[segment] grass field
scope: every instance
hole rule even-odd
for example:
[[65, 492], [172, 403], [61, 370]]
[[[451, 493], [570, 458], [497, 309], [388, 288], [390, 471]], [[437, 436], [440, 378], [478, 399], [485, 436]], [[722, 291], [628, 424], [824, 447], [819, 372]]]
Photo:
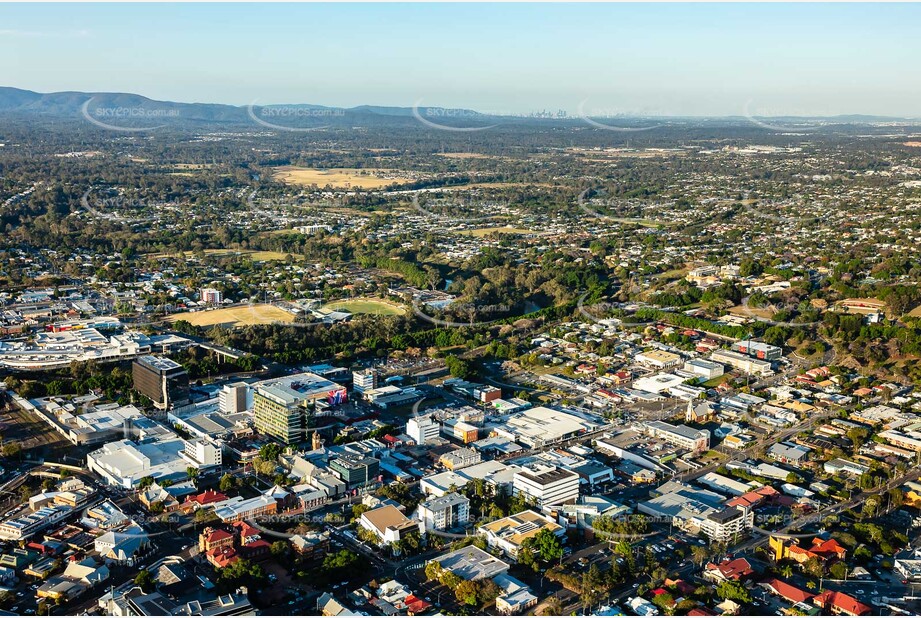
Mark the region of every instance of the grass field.
[[[239, 254], [239, 255], [248, 257], [255, 261], [283, 261], [291, 254], [273, 251], [264, 251], [233, 249], [205, 249], [204, 254], [210, 256], [218, 256]], [[173, 257], [173, 254], [161, 253], [151, 254], [150, 257], [159, 258]], [[194, 252], [185, 252], [186, 257], [192, 257]]]
[[270, 304], [257, 304], [249, 306], [243, 306], [177, 314], [169, 316], [167, 320], [173, 322], [180, 320], [185, 320], [196, 326], [211, 326], [219, 324], [234, 326], [241, 326], [282, 322], [291, 322], [295, 319], [292, 314]]
[[390, 315], [401, 315], [405, 314], [405, 310], [401, 305], [378, 299], [353, 299], [351, 300], [334, 301], [323, 306], [323, 308], [334, 310], [343, 310], [355, 314]]
[[323, 169], [307, 168], [291, 166], [275, 167], [273, 178], [286, 184], [308, 186], [315, 184], [320, 187], [331, 186], [335, 188], [353, 188], [376, 189], [395, 184], [411, 183], [411, 179], [398, 177], [399, 172], [394, 170], [380, 169], [337, 168]]

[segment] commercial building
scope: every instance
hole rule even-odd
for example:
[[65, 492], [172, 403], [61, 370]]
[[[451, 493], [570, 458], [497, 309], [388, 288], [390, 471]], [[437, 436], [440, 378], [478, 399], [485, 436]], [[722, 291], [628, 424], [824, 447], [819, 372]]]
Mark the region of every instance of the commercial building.
[[[186, 451], [186, 443], [178, 435], [158, 424], [147, 421], [146, 425], [138, 427], [137, 439], [133, 440], [124, 439], [108, 443], [98, 449], [87, 454], [87, 468], [98, 474], [110, 484], [131, 489], [137, 486], [141, 479], [148, 476], [159, 482], [166, 481], [174, 482], [186, 478], [190, 462], [180, 455]], [[141, 425], [140, 419], [134, 425]]]
[[409, 534], [420, 531], [419, 523], [408, 518], [393, 505], [385, 505], [368, 511], [362, 514], [359, 520], [359, 525], [375, 534], [380, 545], [384, 545], [394, 543], [403, 539]]
[[251, 389], [245, 382], [237, 382], [230, 384], [224, 385], [219, 393], [219, 409], [222, 414], [235, 414], [243, 412], [249, 409], [251, 404]]
[[754, 524], [754, 513], [747, 507], [726, 507], [724, 503], [725, 497], [710, 491], [696, 489], [679, 482], [669, 481], [655, 490], [658, 495], [649, 500], [641, 502], [636, 506], [639, 512], [660, 518], [670, 518], [676, 527], [692, 533], [703, 533], [713, 540], [723, 542], [728, 541], [751, 530]]
[[338, 475], [346, 484], [350, 488], [359, 487], [377, 481], [380, 474], [380, 464], [379, 460], [371, 457], [343, 455], [332, 460], [329, 465], [330, 469]]
[[759, 341], [742, 340], [733, 344], [731, 348], [733, 351], [748, 355], [759, 359], [771, 361], [780, 359], [783, 354], [782, 348], [764, 343]]
[[486, 536], [489, 547], [496, 548], [515, 560], [523, 543], [543, 530], [548, 530], [562, 539], [565, 538], [565, 528], [555, 523], [548, 517], [531, 510], [527, 510], [483, 525], [478, 528], [478, 533]]
[[735, 352], [724, 350], [715, 350], [711, 355], [711, 360], [720, 363], [726, 364], [733, 368], [746, 373], [754, 375], [769, 375], [773, 374], [773, 370], [771, 362], [751, 357]]
[[188, 461], [193, 467], [200, 468], [204, 468], [222, 465], [222, 449], [220, 445], [216, 445], [206, 440], [199, 439], [186, 442], [184, 450], [179, 455]]
[[825, 472], [829, 474], [834, 474], [843, 473], [858, 477], [869, 472], [870, 468], [865, 465], [841, 458], [835, 458], [824, 463], [823, 467]]
[[669, 391], [674, 388], [683, 384], [686, 378], [670, 373], [661, 373], [637, 379], [633, 384], [634, 389], [641, 391], [658, 394]]
[[548, 444], [566, 440], [597, 429], [600, 424], [587, 420], [582, 417], [542, 406], [538, 406], [521, 412], [511, 417], [504, 423], [493, 428], [496, 435], [512, 440], [530, 448], [535, 448]]
[[0, 523], [0, 539], [11, 541], [18, 541], [26, 539], [39, 532], [62, 520], [74, 511], [72, 507], [61, 505], [56, 506], [46, 506], [34, 512], [12, 518]]
[[705, 359], [695, 358], [685, 362], [683, 366], [684, 371], [695, 375], [705, 380], [709, 380], [721, 376], [724, 372], [724, 368], [722, 364]]
[[482, 458], [480, 452], [471, 448], [459, 448], [442, 455], [439, 459], [439, 463], [445, 468], [449, 470], [458, 470], [481, 462]]
[[188, 404], [189, 400], [189, 379], [186, 370], [178, 363], [168, 358], [148, 355], [136, 359], [132, 365], [133, 386], [135, 390], [149, 398], [157, 409], [164, 410]]
[[144, 418], [143, 412], [133, 405], [119, 406], [115, 403], [85, 408], [83, 414], [78, 413], [77, 405], [54, 397], [44, 399], [28, 400], [15, 396], [14, 401], [20, 408], [38, 417], [76, 445], [94, 445], [122, 437], [130, 427], [132, 419]]
[[308, 432], [313, 428], [317, 409], [339, 404], [347, 401], [347, 392], [345, 388], [331, 381], [311, 373], [302, 373], [286, 377], [261, 382], [254, 385], [253, 408], [256, 428], [260, 433], [273, 437], [286, 444], [294, 444], [306, 440]]
[[709, 448], [710, 440], [710, 432], [706, 430], [699, 430], [683, 425], [675, 425], [660, 421], [650, 421], [643, 424], [647, 434], [695, 453], [701, 453]]
[[450, 493], [443, 496], [429, 499], [419, 504], [418, 516], [426, 530], [446, 530], [456, 527], [465, 526], [469, 521], [469, 499], [459, 493]]
[[449, 571], [464, 580], [471, 581], [478, 581], [495, 577], [505, 573], [509, 570], [510, 565], [487, 552], [473, 545], [469, 545], [460, 549], [448, 553], [438, 557], [436, 561], [442, 570]]
[[476, 426], [458, 419], [449, 419], [444, 422], [441, 429], [443, 434], [449, 437], [457, 440], [465, 444], [475, 442], [479, 436], [479, 430]]
[[645, 366], [663, 369], [676, 366], [680, 363], [681, 357], [677, 354], [662, 350], [655, 349], [637, 354], [634, 359], [637, 363]]
[[430, 444], [438, 439], [440, 428], [440, 424], [430, 416], [419, 416], [408, 420], [406, 426], [406, 433], [418, 445]]
[[524, 495], [531, 499], [535, 500], [538, 506], [560, 505], [575, 502], [579, 496], [580, 476], [575, 472], [554, 466], [538, 464], [532, 464], [515, 473], [513, 480], [513, 487], [516, 495]]
[[369, 369], [354, 371], [352, 374], [353, 390], [359, 393], [361, 393], [378, 388], [379, 372], [377, 369], [369, 368]]

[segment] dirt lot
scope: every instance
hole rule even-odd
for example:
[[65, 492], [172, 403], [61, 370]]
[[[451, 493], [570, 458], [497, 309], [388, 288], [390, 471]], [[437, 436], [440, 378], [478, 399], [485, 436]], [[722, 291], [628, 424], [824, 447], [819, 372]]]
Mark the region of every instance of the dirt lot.
[[173, 322], [180, 320], [185, 320], [196, 326], [211, 326], [220, 324], [234, 327], [258, 324], [268, 324], [280, 322], [290, 323], [294, 321], [294, 317], [291, 313], [270, 304], [255, 304], [252, 305], [182, 313], [169, 316], [166, 320]]

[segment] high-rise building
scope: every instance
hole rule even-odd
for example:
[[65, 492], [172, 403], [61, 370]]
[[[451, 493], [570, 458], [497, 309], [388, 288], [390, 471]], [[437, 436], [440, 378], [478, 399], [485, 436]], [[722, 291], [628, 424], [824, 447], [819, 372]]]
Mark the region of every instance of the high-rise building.
[[243, 382], [224, 385], [219, 394], [219, 409], [224, 414], [233, 414], [245, 411], [249, 408], [250, 392], [249, 386]]
[[459, 493], [450, 493], [443, 496], [430, 499], [419, 504], [419, 520], [424, 522], [426, 530], [445, 530], [460, 526], [465, 526], [469, 520], [469, 499]]
[[579, 496], [580, 479], [577, 473], [553, 466], [534, 464], [520, 471], [515, 473], [513, 480], [514, 494], [523, 494], [527, 497], [535, 500], [538, 506], [560, 505], [575, 502]]
[[180, 364], [168, 358], [148, 355], [140, 357], [134, 361], [132, 366], [133, 386], [135, 390], [149, 398], [157, 409], [165, 410], [188, 404], [190, 395], [188, 374]]
[[201, 302], [208, 304], [221, 304], [223, 300], [222, 292], [213, 288], [202, 288], [200, 291]]
[[254, 385], [253, 407], [256, 430], [261, 433], [275, 438], [283, 443], [290, 444], [301, 442], [307, 439], [307, 434], [315, 426], [316, 406], [326, 407], [347, 402], [347, 391], [344, 387], [312, 373], [302, 373], [286, 377], [261, 382]]
[[353, 390], [360, 393], [377, 388], [378, 384], [379, 373], [377, 369], [369, 368], [369, 369], [354, 371], [352, 375], [353, 379]]
[[440, 427], [439, 423], [430, 416], [421, 416], [408, 419], [406, 426], [406, 432], [413, 440], [417, 445], [421, 445], [431, 443], [438, 438]]

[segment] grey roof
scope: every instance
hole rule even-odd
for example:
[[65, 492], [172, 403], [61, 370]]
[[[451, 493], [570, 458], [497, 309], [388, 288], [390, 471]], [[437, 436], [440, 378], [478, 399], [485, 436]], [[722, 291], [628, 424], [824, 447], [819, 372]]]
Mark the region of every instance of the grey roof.
[[477, 580], [494, 577], [509, 570], [508, 564], [475, 546], [471, 545], [443, 555], [437, 559], [442, 568], [448, 570], [466, 580]]

